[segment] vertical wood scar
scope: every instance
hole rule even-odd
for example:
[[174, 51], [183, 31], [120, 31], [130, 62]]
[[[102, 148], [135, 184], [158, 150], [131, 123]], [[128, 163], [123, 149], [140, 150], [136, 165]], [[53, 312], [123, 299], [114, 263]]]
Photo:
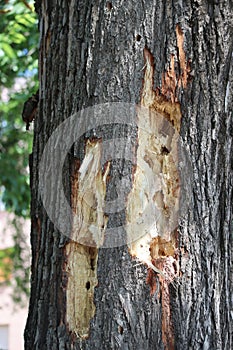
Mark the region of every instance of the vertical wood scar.
[[[182, 114], [178, 96], [179, 89], [187, 87], [190, 70], [190, 64], [186, 59], [184, 49], [184, 36], [181, 28], [178, 24], [176, 27], [177, 47], [178, 56], [171, 55], [169, 68], [162, 75], [161, 79], [162, 83], [160, 88], [154, 89], [153, 85], [154, 69], [154, 58], [151, 52], [146, 47], [144, 51], [145, 67], [142, 91], [141, 92], [141, 106], [146, 108], [147, 113], [138, 113], [139, 126], [138, 137], [137, 162], [139, 163], [141, 157], [149, 166], [152, 170], [155, 176], [162, 176], [164, 180], [163, 185], [161, 190], [156, 192], [153, 197], [148, 200], [149, 194], [141, 181], [140, 170], [136, 170], [134, 176], [133, 187], [128, 197], [127, 210], [127, 218], [129, 223], [140, 212], [142, 208], [141, 202], [147, 200], [153, 202], [162, 214], [155, 222], [155, 227], [148, 232], [141, 233], [141, 238], [129, 245], [129, 250], [130, 254], [146, 264], [149, 268], [146, 282], [151, 286], [151, 294], [155, 293], [158, 287], [160, 291], [162, 300], [162, 337], [165, 348], [170, 350], [174, 349], [174, 339], [170, 301], [169, 283], [173, 283], [175, 278], [179, 276], [179, 270], [177, 261], [178, 251], [178, 215], [180, 195], [180, 181], [178, 169], [178, 141], [177, 136], [180, 132]], [[167, 128], [166, 132], [170, 141], [167, 145], [164, 140], [163, 135], [158, 133], [158, 124], [156, 119], [160, 117], [167, 121]], [[148, 130], [147, 135], [140, 129], [140, 125], [148, 125]], [[167, 230], [169, 220], [174, 220], [173, 224], [173, 229]], [[171, 127], [174, 131], [169, 131], [169, 124]]]

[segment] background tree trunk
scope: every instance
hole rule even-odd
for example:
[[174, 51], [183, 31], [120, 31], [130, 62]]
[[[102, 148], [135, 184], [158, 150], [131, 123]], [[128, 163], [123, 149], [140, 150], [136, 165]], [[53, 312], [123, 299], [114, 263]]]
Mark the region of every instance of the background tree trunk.
[[[31, 235], [32, 249], [32, 274], [30, 308], [25, 334], [25, 349], [49, 349], [145, 349], [233, 349], [232, 332], [232, 292], [233, 288], [232, 267], [232, 102], [232, 27], [232, 4], [231, 0], [213, 1], [202, 0], [174, 1], [151, 0], [133, 1], [81, 1], [38, 0], [35, 5], [39, 15], [40, 41], [40, 103], [34, 126], [34, 146], [30, 161], [32, 198], [31, 207], [32, 229]], [[136, 266], [127, 246], [89, 251], [85, 250], [79, 254], [91, 257], [96, 271], [93, 300], [94, 309], [87, 336], [73, 332], [67, 321], [67, 308], [71, 307], [67, 290], [69, 286], [69, 274], [67, 270], [67, 247], [70, 241], [56, 229], [43, 208], [38, 186], [39, 178], [39, 164], [46, 142], [60, 123], [82, 108], [106, 102], [121, 102], [140, 103], [145, 71], [145, 52], [150, 53], [154, 68], [153, 76], [154, 88], [164, 100], [175, 103], [173, 94], [180, 105], [182, 117], [180, 134], [187, 148], [193, 169], [192, 190], [189, 197], [193, 207], [180, 222], [177, 239], [176, 259], [180, 272], [173, 284], [163, 285], [161, 276], [148, 276], [148, 267], [144, 264]], [[63, 169], [64, 184], [67, 196], [73, 198], [72, 185], [75, 180], [75, 159], [83, 160], [82, 141], [78, 147], [72, 147]], [[181, 84], [172, 91], [166, 88], [166, 77], [173, 75], [171, 63], [174, 57], [176, 82], [181, 77]], [[115, 162], [115, 179], [125, 171], [132, 172], [130, 165]], [[149, 278], [154, 278], [157, 282], [152, 291]], [[133, 130], [127, 130], [128, 134], [136, 141]], [[71, 248], [70, 256], [75, 256], [75, 249]], [[126, 131], [120, 129], [119, 136]], [[54, 211], [57, 204], [54, 198]], [[106, 129], [103, 133], [111, 132]]]

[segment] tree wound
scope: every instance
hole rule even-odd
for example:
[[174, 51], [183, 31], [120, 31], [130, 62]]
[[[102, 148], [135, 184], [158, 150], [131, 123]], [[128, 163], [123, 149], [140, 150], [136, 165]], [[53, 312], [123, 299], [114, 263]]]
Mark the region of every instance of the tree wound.
[[[171, 54], [171, 61], [169, 69], [162, 75], [162, 85], [161, 89], [153, 90], [154, 60], [153, 56], [148, 49], [144, 49], [145, 64], [144, 81], [141, 96], [141, 106], [146, 107], [149, 111], [149, 113], [138, 112], [139, 125], [148, 125], [147, 130], [151, 131], [144, 133], [143, 128], [139, 128], [138, 137], [137, 162], [141, 159], [146, 162], [156, 177], [162, 176], [164, 180], [163, 185], [161, 190], [156, 192], [151, 199], [143, 185], [142, 176], [140, 168], [137, 169], [134, 175], [133, 187], [131, 192], [128, 197], [127, 210], [127, 219], [129, 224], [134, 217], [140, 214], [143, 201], [150, 201], [155, 204], [160, 209], [162, 214], [159, 218], [155, 218], [155, 224], [149, 232], [145, 231], [141, 238], [129, 246], [129, 253], [144, 263], [149, 267], [148, 274], [146, 282], [151, 286], [151, 294], [156, 293], [157, 283], [154, 272], [155, 270], [158, 274], [158, 279], [160, 283], [160, 289], [162, 304], [162, 339], [166, 349], [174, 349], [174, 338], [170, 304], [169, 285], [179, 273], [178, 264], [176, 260], [177, 256], [178, 237], [176, 229], [169, 230], [168, 220], [174, 220], [173, 225], [178, 228], [178, 217], [180, 190], [180, 182], [178, 170], [178, 142], [174, 135], [180, 132], [181, 120], [181, 111], [179, 102], [177, 96], [177, 89], [187, 87], [188, 78], [190, 71], [190, 67], [186, 60], [183, 47], [184, 37], [181, 28], [177, 25], [176, 29], [178, 56], [178, 60], [180, 71], [179, 75], [176, 73], [175, 64], [175, 56]], [[159, 115], [164, 117], [168, 121], [165, 132], [170, 140], [169, 146], [164, 144], [163, 133], [158, 136], [158, 123]], [[173, 127], [174, 133], [169, 132], [169, 122]]]
[[[88, 338], [89, 334], [90, 320], [95, 316], [94, 289], [98, 283], [97, 276], [97, 270], [98, 248], [103, 241], [107, 222], [107, 218], [104, 214], [104, 203], [106, 188], [107, 175], [109, 171], [110, 164], [109, 162], [102, 173], [100, 158], [101, 160], [102, 145], [101, 140], [92, 139], [94, 140], [87, 140], [85, 151], [85, 157], [81, 163], [77, 160], [73, 162], [73, 169], [71, 181], [71, 200], [72, 208], [74, 215], [73, 230], [71, 236], [73, 242], [67, 244], [65, 249], [67, 258], [66, 269], [68, 276], [68, 280], [66, 292], [66, 315], [68, 327], [76, 336], [82, 339]], [[91, 227], [95, 227], [96, 229], [93, 233]], [[88, 200], [84, 198], [84, 192], [87, 196]], [[84, 245], [78, 243], [83, 240]]]

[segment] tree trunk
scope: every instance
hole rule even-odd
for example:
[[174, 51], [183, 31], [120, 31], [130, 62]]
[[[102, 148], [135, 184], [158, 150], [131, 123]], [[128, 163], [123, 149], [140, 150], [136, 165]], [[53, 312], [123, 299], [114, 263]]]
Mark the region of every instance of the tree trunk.
[[[212, 349], [233, 349], [231, 300], [233, 287], [232, 268], [232, 81], [233, 68], [232, 51], [232, 4], [230, 0], [214, 1], [205, 0], [171, 1], [153, 0], [143, 1], [51, 1], [37, 0], [36, 7], [39, 17], [40, 39], [40, 101], [34, 125], [34, 143], [30, 163], [31, 178], [32, 260], [31, 294], [29, 313], [25, 333], [25, 349], [125, 349]], [[79, 215], [78, 232], [75, 237], [74, 223], [67, 222], [67, 232], [55, 222], [63, 217], [66, 223], [66, 213], [62, 212], [59, 192], [53, 188], [46, 195], [53, 207], [53, 214], [49, 215], [39, 187], [39, 171], [50, 172], [47, 168], [41, 170], [45, 145], [59, 125], [77, 112], [89, 107], [92, 111], [99, 104], [104, 117], [98, 126], [94, 113], [85, 134], [70, 147], [62, 170], [65, 195], [74, 213]], [[140, 196], [163, 208], [160, 223], [153, 215], [149, 218], [157, 222], [157, 235], [151, 235], [139, 224], [126, 226], [141, 209]], [[164, 188], [150, 199], [143, 184], [139, 161], [141, 154], [149, 170], [153, 170], [155, 176], [161, 173], [165, 182]], [[126, 140], [120, 156], [101, 165], [104, 143], [115, 138]], [[170, 148], [166, 146], [160, 133], [156, 136], [159, 152], [151, 142], [157, 126], [153, 126], [152, 117], [175, 128], [165, 139], [171, 138]], [[115, 201], [117, 188], [122, 190], [125, 206], [121, 211], [105, 214], [104, 199]], [[135, 112], [137, 122], [127, 123], [131, 115], [120, 113], [116, 122], [109, 120], [105, 108], [115, 112], [126, 107]], [[180, 157], [179, 148], [185, 149], [185, 165], [179, 169], [170, 156], [172, 151]], [[93, 238], [88, 221], [91, 217], [98, 226], [101, 242]], [[106, 243], [106, 233], [108, 228], [117, 228], [115, 238]], [[83, 201], [82, 190], [89, 195], [89, 204]], [[77, 114], [77, 124], [84, 117], [89, 114]], [[160, 170], [156, 170], [156, 158], [160, 161]], [[114, 146], [113, 153], [118, 153], [119, 143]], [[149, 127], [144, 135], [143, 128], [147, 122]], [[181, 144], [174, 140], [177, 133]], [[127, 232], [128, 226], [133, 227], [131, 233]], [[177, 205], [180, 215], [177, 219]], [[80, 232], [87, 233], [82, 238]]]

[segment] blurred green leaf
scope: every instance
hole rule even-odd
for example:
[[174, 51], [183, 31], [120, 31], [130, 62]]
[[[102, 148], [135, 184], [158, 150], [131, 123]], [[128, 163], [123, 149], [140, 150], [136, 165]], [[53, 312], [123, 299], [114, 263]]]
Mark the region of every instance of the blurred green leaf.
[[[0, 203], [4, 205], [5, 209], [12, 212], [17, 215], [14, 224], [17, 231], [17, 235], [15, 235], [15, 246], [12, 252], [7, 250], [3, 253], [13, 260], [16, 291], [15, 300], [20, 299], [20, 292], [28, 293], [29, 267], [25, 268], [22, 256], [21, 257], [23, 240], [19, 223], [17, 217], [28, 217], [30, 212], [30, 198], [29, 177], [28, 160], [32, 147], [32, 131], [26, 131], [24, 122], [21, 117], [24, 103], [38, 88], [38, 31], [37, 18], [36, 14], [25, 5], [23, 1], [18, 0], [0, 1], [0, 109]], [[7, 263], [7, 259], [1, 259], [1, 251], [0, 253], [0, 259], [3, 265], [0, 264], [0, 270], [9, 274]], [[33, 1], [27, 1], [30, 5], [33, 9]]]
[[16, 54], [12, 48], [8, 43], [4, 42], [2, 42], [1, 45], [1, 49], [4, 53], [5, 54], [7, 55], [9, 59], [15, 58], [16, 56]]

